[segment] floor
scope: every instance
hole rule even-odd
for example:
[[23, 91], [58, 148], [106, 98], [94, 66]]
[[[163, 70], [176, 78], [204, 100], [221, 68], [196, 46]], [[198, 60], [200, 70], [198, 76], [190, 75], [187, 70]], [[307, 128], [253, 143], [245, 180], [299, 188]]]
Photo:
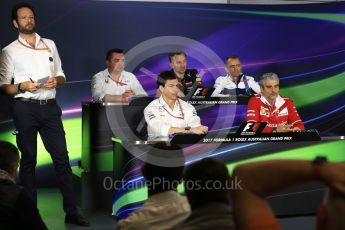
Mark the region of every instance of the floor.
[[64, 222], [64, 214], [62, 206], [62, 199], [58, 189], [39, 189], [38, 194], [38, 206], [41, 215], [48, 228], [52, 230], [75, 230], [84, 229], [107, 230], [114, 230], [116, 227], [116, 223], [115, 219], [111, 215], [111, 210], [109, 210], [109, 213], [104, 212], [104, 213], [100, 212], [92, 213], [85, 213], [84, 215], [88, 218], [91, 223], [91, 227], [81, 227], [73, 225], [66, 225]]

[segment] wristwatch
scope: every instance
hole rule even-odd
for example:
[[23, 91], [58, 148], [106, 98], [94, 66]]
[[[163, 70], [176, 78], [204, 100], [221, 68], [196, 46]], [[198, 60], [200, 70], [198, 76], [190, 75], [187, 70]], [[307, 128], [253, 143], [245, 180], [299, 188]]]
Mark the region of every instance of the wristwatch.
[[315, 166], [320, 166], [324, 164], [325, 163], [327, 163], [327, 157], [322, 156], [318, 156], [312, 161], [312, 165]]
[[323, 156], [318, 156], [312, 161], [313, 171], [313, 172], [317, 179], [322, 179], [322, 172], [323, 166], [326, 162], [327, 164], [327, 158]]
[[19, 87], [21, 87], [21, 83], [19, 83], [17, 87], [18, 92], [21, 93], [25, 93], [25, 90], [23, 90]]

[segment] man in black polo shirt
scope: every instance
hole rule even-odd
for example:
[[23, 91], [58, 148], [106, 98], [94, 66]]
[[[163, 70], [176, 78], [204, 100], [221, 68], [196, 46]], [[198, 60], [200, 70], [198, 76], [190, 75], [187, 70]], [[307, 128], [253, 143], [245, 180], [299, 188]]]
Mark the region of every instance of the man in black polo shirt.
[[[177, 77], [180, 84], [179, 85], [180, 92], [178, 94], [179, 97], [183, 97], [186, 96], [195, 85], [201, 85], [201, 79], [196, 69], [187, 69], [187, 56], [185, 52], [180, 50], [177, 50], [170, 53], [169, 54], [169, 59], [170, 67], [172, 68], [171, 70]], [[157, 94], [157, 96], [160, 96], [160, 93], [158, 89]]]

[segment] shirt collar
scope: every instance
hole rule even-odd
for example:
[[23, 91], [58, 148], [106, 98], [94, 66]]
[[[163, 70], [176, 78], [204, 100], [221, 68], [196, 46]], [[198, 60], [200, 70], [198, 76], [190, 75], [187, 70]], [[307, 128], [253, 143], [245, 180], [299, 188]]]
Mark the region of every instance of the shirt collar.
[[241, 82], [244, 75], [245, 74], [241, 73], [239, 78], [238, 78], [237, 82], [234, 82], [233, 78], [230, 74], [229, 72], [227, 75], [227, 76], [230, 80], [231, 81], [235, 83], [237, 83]]
[[[104, 72], [106, 76], [106, 77], [110, 77], [111, 76], [107, 67]], [[119, 81], [121, 81], [123, 77], [122, 78], [124, 71], [122, 71], [119, 78]]]
[[[39, 34], [35, 33], [36, 40], [34, 41], [36, 42], [35, 47], [38, 47], [38, 45], [41, 40], [41, 36]], [[31, 47], [31, 45], [23, 38], [19, 35], [18, 38], [19, 41], [26, 45]]]
[[181, 197], [176, 191], [170, 190], [171, 191], [160, 192], [162, 193], [157, 193], [149, 197], [145, 204], [148, 205], [156, 203], [163, 203], [168, 201], [171, 202], [173, 200], [175, 200]]
[[[285, 102], [285, 100], [279, 95], [278, 95], [275, 102], [275, 107], [278, 108], [282, 106]], [[265, 97], [261, 94], [260, 100], [265, 104], [269, 106], [271, 106], [270, 104]]]
[[[172, 109], [170, 107], [165, 101], [162, 95], [159, 97], [159, 101], [162, 106], [166, 106], [164, 107], [167, 108]], [[177, 105], [178, 107], [178, 99], [179, 101], [178, 97], [176, 101], [175, 100], [174, 108], [174, 110]]]

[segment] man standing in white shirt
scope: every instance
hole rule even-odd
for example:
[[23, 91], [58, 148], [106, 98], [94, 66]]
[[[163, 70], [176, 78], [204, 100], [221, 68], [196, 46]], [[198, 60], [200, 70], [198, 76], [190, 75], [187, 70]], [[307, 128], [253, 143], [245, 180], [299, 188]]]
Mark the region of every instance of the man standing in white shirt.
[[170, 135], [177, 133], [185, 133], [206, 134], [208, 131], [208, 127], [201, 125], [199, 115], [198, 117], [194, 107], [188, 103], [178, 98], [179, 82], [175, 74], [170, 71], [165, 71], [158, 75], [157, 81], [158, 87], [161, 93], [161, 96], [150, 103], [144, 110], [145, 119], [148, 125], [148, 134], [149, 138], [162, 137], [167, 137]]
[[124, 70], [125, 66], [125, 55], [123, 50], [115, 48], [107, 51], [106, 58], [107, 69], [104, 70], [98, 73], [93, 76], [91, 85], [92, 95], [93, 101], [112, 102], [128, 102], [128, 98], [132, 96], [138, 95], [143, 96], [147, 96], [147, 94], [137, 79], [134, 74], [131, 73]]
[[66, 214], [65, 222], [85, 226], [90, 226], [89, 222], [78, 213], [74, 197], [72, 171], [70, 166], [64, 131], [61, 119], [62, 112], [55, 99], [56, 89], [64, 84], [65, 80], [65, 76], [61, 67], [61, 61], [55, 44], [52, 40], [41, 38], [35, 31], [35, 12], [32, 6], [26, 3], [22, 3], [13, 7], [12, 12], [12, 23], [19, 33], [18, 39], [7, 46], [3, 49], [0, 64], [0, 89], [7, 94], [15, 96], [14, 108], [13, 111], [14, 117], [13, 121], [17, 131], [16, 138], [21, 154], [20, 168], [19, 172], [21, 183], [28, 192], [35, 205], [37, 205], [37, 196], [35, 172], [37, 152], [37, 134], [39, 133], [46, 149], [52, 157], [53, 162], [57, 175], [58, 182], [63, 198], [63, 207]]
[[249, 95], [256, 94], [260, 93], [260, 87], [253, 77], [244, 75], [242, 72], [242, 66], [239, 57], [235, 55], [230, 55], [226, 60], [226, 67], [228, 74], [225, 76], [221, 76], [217, 78], [214, 86], [215, 90], [212, 96], [221, 97], [232, 95]]

